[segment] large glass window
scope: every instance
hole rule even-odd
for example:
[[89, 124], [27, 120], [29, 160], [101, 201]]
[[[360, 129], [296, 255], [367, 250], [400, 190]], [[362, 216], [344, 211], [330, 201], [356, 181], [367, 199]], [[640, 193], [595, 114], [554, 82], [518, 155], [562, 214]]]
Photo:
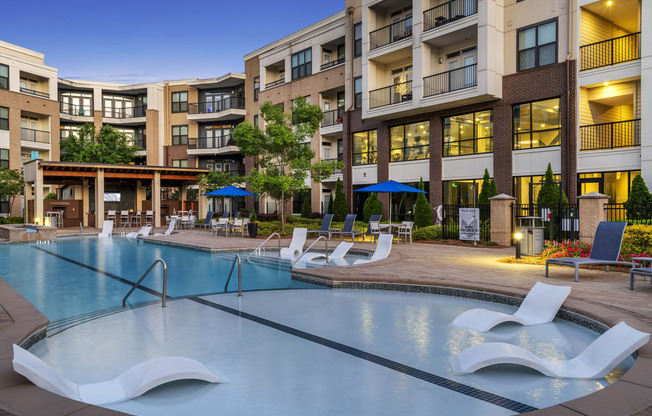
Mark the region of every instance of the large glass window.
[[0, 107], [0, 130], [9, 130], [9, 109], [5, 107]]
[[443, 157], [487, 153], [493, 152], [493, 109], [480, 112], [472, 113], [444, 118], [444, 132]]
[[79, 138], [79, 134], [80, 126], [76, 125], [63, 125], [61, 126], [60, 127], [60, 139], [62, 140], [73, 135]]
[[390, 162], [407, 161], [425, 159], [429, 158], [429, 122], [425, 121], [406, 125], [390, 127], [390, 139], [391, 143], [390, 154]]
[[9, 149], [0, 149], [0, 167], [3, 168], [8, 169], [9, 167]]
[[547, 100], [515, 105], [513, 108], [513, 150], [553, 146], [557, 146], [561, 144], [561, 131], [560, 102], [560, 98], [556, 98]]
[[362, 54], [362, 23], [358, 23], [354, 25], [354, 58], [356, 57], [360, 57]]
[[472, 204], [477, 203], [478, 197], [481, 190], [482, 183], [482, 179], [474, 179], [470, 180], [465, 180], [443, 181], [443, 204]]
[[258, 97], [260, 89], [260, 76], [256, 76], [255, 78], [254, 76], [254, 88], [253, 95], [254, 101], [258, 101]]
[[9, 66], [0, 64], [0, 89], [8, 89], [9, 83]]
[[92, 105], [93, 97], [92, 93], [66, 92], [60, 92], [60, 105], [62, 113], [77, 116], [93, 116], [93, 109]]
[[179, 160], [173, 160], [172, 162], [172, 166], [175, 167], [187, 167], [188, 165], [188, 161], [185, 159], [181, 159]]
[[[531, 176], [513, 177], [514, 184], [513, 185], [514, 197], [517, 198], [516, 204], [529, 204], [533, 203], [536, 204], [539, 192], [542, 186], [542, 182], [544, 179], [544, 175], [540, 175], [536, 176]], [[556, 183], [561, 180], [561, 175], [553, 175], [553, 179]], [[530, 193], [530, 189], [532, 189], [532, 194]]]
[[183, 91], [181, 92], [174, 92], [171, 94], [172, 106], [172, 113], [179, 112], [188, 112], [188, 91]]
[[353, 138], [353, 166], [358, 165], [377, 164], [377, 130], [372, 130], [370, 131], [354, 133]]
[[312, 52], [310, 48], [309, 48], [297, 53], [296, 53], [291, 56], [292, 76], [292, 81], [312, 74]]
[[172, 145], [188, 145], [188, 125], [181, 125], [179, 126], [172, 126]]
[[588, 173], [579, 174], [579, 184], [578, 188], [579, 196], [591, 192], [598, 192], [609, 196], [609, 203], [623, 203], [627, 201], [633, 180], [636, 175], [640, 175], [642, 171], [624, 171], [610, 172]]
[[518, 70], [521, 71], [552, 64], [557, 63], [557, 21], [551, 21], [531, 27], [522, 29], [518, 31]]
[[362, 77], [358, 77], [354, 78], [354, 106], [356, 109], [362, 107]]

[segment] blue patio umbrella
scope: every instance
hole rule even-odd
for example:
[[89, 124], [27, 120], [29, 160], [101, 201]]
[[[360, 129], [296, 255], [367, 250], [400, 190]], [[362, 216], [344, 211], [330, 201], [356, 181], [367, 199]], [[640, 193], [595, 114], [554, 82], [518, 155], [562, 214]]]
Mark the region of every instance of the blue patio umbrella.
[[236, 196], [256, 196], [257, 194], [252, 193], [240, 188], [233, 186], [229, 186], [216, 190], [203, 194], [205, 196], [223, 196], [221, 197], [227, 196], [231, 197]]
[[386, 193], [390, 193], [390, 214], [389, 219], [391, 224], [391, 212], [392, 206], [391, 202], [392, 198], [392, 193], [426, 193], [425, 191], [406, 185], [397, 182], [392, 180], [372, 185], [359, 189], [353, 191], [356, 192], [367, 192]]

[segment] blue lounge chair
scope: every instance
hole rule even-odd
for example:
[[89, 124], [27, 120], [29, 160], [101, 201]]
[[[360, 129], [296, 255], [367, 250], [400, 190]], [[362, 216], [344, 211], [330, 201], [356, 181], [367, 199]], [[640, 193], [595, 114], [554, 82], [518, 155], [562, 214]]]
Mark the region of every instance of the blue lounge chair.
[[320, 237], [322, 235], [327, 235], [329, 240], [330, 240], [331, 234], [330, 228], [332, 221], [333, 214], [325, 214], [322, 221], [321, 228], [318, 230], [309, 230], [306, 232], [311, 233], [319, 233]]
[[355, 221], [357, 214], [347, 214], [345, 221], [344, 227], [341, 229], [331, 229], [331, 232], [335, 234], [339, 234], [342, 241], [344, 236], [351, 236], [353, 242], [356, 236], [364, 235], [364, 230], [355, 230], [353, 229]]
[[579, 265], [606, 265], [609, 272], [609, 265], [630, 265], [630, 262], [618, 261], [624, 233], [627, 223], [623, 222], [603, 222], [598, 224], [591, 252], [588, 258], [570, 258], [548, 259], [546, 261], [545, 277], [548, 278], [548, 268], [549, 264], [554, 264], [573, 267], [575, 268], [575, 281], [579, 281]]
[[207, 216], [206, 214], [205, 222], [202, 224], [196, 224], [196, 226], [201, 228], [206, 229], [211, 227], [211, 220], [213, 216], [213, 211], [208, 211]]

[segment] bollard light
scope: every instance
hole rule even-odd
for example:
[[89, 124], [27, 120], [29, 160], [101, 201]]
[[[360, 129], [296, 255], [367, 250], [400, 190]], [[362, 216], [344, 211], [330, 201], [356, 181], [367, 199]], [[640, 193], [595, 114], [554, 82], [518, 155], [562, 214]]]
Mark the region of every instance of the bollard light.
[[522, 233], [518, 232], [517, 231], [514, 235], [514, 237], [516, 241], [515, 248], [516, 252], [515, 253], [515, 257], [516, 259], [520, 259], [521, 257], [521, 245]]

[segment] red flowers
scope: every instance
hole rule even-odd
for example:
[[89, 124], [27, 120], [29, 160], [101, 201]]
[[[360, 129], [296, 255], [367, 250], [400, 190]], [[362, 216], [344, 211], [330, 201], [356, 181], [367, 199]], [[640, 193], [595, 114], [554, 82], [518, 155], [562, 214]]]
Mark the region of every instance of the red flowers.
[[591, 249], [591, 245], [580, 241], [564, 241], [560, 243], [553, 241], [546, 241], [545, 247], [542, 253], [542, 258], [553, 258], [576, 257], [589, 257]]

